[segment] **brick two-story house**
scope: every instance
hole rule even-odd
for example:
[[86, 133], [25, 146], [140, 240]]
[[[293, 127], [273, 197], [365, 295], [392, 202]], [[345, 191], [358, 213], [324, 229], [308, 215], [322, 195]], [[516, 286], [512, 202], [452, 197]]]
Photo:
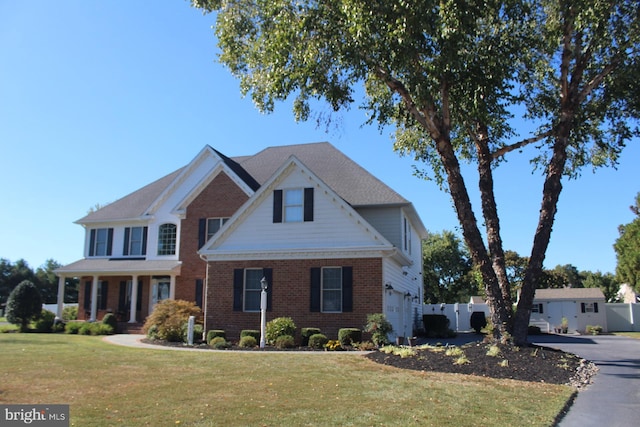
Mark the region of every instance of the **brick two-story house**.
[[394, 335], [408, 336], [421, 318], [421, 240], [426, 237], [426, 230], [412, 204], [328, 143], [269, 147], [253, 156], [228, 158], [208, 145], [186, 166], [78, 220], [86, 230], [84, 258], [55, 271], [59, 278], [59, 311], [62, 306], [64, 277], [80, 277], [79, 316], [87, 320], [101, 319], [107, 312], [114, 312], [122, 322], [137, 323], [144, 321], [157, 302], [167, 298], [193, 301], [203, 309], [205, 329], [225, 329], [229, 337], [237, 337], [242, 329], [257, 329], [259, 325], [260, 279], [268, 281], [268, 318], [291, 316], [299, 327], [319, 327], [329, 336], [335, 336], [340, 327], [362, 327], [368, 313], [384, 312], [394, 326]]

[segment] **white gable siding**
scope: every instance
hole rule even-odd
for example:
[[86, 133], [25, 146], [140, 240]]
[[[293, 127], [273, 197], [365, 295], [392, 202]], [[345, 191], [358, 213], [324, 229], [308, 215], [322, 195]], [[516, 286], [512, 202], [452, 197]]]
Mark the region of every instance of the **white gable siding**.
[[273, 249], [326, 248], [344, 247], [382, 246], [389, 244], [383, 239], [376, 237], [375, 229], [349, 208], [343, 200], [329, 192], [325, 192], [322, 186], [318, 185], [307, 175], [297, 169], [274, 187], [277, 189], [314, 188], [314, 218], [312, 222], [273, 223], [273, 191], [267, 191], [256, 207], [233, 231], [216, 249], [223, 251]]

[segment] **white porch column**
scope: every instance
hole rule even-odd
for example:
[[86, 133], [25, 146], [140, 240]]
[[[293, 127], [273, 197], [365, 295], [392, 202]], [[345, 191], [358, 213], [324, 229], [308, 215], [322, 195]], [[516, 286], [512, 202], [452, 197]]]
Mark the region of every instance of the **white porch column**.
[[97, 276], [93, 276], [92, 286], [91, 291], [91, 306], [90, 321], [95, 321], [97, 316], [97, 303], [98, 295], [99, 277]]
[[171, 275], [170, 278], [170, 284], [169, 299], [174, 300], [175, 298], [175, 291], [176, 281], [176, 277], [175, 275]]
[[65, 277], [63, 276], [59, 276], [58, 278], [58, 282], [57, 305], [57, 314], [56, 312], [57, 317], [62, 318], [62, 314], [64, 306], [64, 301], [65, 281]]
[[137, 274], [132, 276], [132, 281], [130, 301], [130, 318], [128, 323], [137, 323], [136, 316], [137, 299], [138, 291], [138, 278]]

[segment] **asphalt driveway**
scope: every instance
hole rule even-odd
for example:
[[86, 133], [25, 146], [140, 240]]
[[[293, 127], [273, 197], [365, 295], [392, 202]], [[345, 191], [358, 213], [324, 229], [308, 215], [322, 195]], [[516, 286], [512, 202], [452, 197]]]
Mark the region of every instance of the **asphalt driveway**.
[[530, 336], [533, 343], [556, 348], [576, 354], [595, 363], [599, 369], [592, 384], [579, 393], [574, 403], [558, 425], [562, 427], [587, 427], [591, 426], [624, 427], [640, 425], [640, 340], [611, 335], [589, 336], [555, 335]]

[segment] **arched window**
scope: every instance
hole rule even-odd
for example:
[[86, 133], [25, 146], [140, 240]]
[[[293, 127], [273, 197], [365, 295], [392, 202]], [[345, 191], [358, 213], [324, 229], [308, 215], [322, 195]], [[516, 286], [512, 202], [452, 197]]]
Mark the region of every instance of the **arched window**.
[[158, 239], [158, 255], [175, 255], [176, 251], [177, 227], [175, 224], [167, 223], [159, 226]]

